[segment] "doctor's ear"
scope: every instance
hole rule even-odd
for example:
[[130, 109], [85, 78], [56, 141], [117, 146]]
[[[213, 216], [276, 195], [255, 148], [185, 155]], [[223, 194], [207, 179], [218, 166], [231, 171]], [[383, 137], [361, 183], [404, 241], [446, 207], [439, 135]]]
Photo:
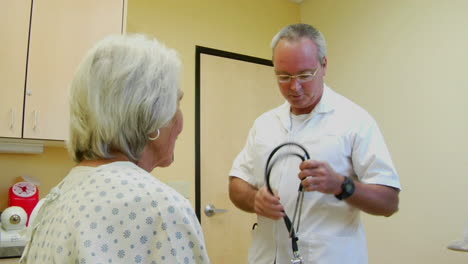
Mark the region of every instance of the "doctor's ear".
[[328, 61], [326, 56], [324, 56], [321, 62], [322, 74], [324, 76], [326, 75], [327, 65], [328, 65]]
[[322, 60], [321, 61], [321, 67], [325, 69], [326, 69], [326, 68], [328, 64], [327, 56], [324, 56]]

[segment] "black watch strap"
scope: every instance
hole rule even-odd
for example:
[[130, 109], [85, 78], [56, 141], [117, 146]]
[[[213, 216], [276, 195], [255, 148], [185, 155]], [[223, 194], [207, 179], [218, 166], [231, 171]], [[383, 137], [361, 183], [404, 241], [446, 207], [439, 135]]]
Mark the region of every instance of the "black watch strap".
[[342, 192], [339, 194], [335, 195], [336, 198], [340, 200], [343, 200], [349, 197], [354, 193], [355, 189], [354, 181], [349, 177], [345, 177], [345, 179], [341, 186], [342, 188]]

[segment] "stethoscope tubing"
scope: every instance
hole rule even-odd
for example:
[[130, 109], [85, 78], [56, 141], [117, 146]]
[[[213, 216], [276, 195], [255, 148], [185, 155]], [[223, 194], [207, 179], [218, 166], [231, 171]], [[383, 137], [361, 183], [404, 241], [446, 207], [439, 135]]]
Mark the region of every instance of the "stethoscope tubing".
[[[296, 233], [298, 231], [300, 222], [300, 217], [302, 209], [302, 205], [304, 194], [302, 184], [299, 184], [298, 191], [299, 193], [297, 199], [292, 222], [285, 212], [285, 214], [283, 218], [290, 237], [292, 242], [292, 249], [295, 255], [298, 254], [298, 248], [297, 241], [298, 239]], [[287, 142], [278, 146], [272, 150], [267, 160], [265, 171], [265, 178], [266, 186], [270, 194], [274, 195], [273, 191], [270, 184], [270, 174], [274, 164], [278, 160], [273, 160], [270, 166], [270, 163], [273, 157], [277, 151], [286, 146], [292, 145], [300, 148], [304, 153], [304, 157], [299, 154], [292, 152], [286, 154], [291, 155], [298, 157], [303, 161], [310, 159], [310, 155], [304, 147], [299, 144], [292, 142]], [[296, 230], [294, 230], [294, 224], [298, 210], [299, 210], [298, 224], [297, 225]]]

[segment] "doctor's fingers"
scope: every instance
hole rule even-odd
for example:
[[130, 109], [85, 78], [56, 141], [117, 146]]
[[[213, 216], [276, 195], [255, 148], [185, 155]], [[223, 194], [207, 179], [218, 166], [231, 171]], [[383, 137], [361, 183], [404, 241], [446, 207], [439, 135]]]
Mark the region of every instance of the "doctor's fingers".
[[328, 168], [324, 165], [320, 165], [320, 166], [308, 169], [302, 169], [298, 174], [299, 179], [302, 180], [310, 176], [317, 177], [321, 177], [329, 175], [330, 172], [329, 172]]
[[338, 181], [336, 181], [336, 178], [331, 173], [330, 177], [315, 177], [309, 176], [302, 180], [301, 183], [303, 187], [304, 191], [317, 191], [323, 193], [332, 194], [336, 192], [336, 186], [342, 184]]
[[306, 160], [302, 162], [299, 167], [301, 171], [302, 170], [311, 169], [317, 168], [323, 166], [328, 163], [323, 161], [313, 160]]
[[255, 196], [255, 202], [262, 203], [260, 204], [277, 205], [281, 205], [280, 202], [280, 197], [277, 195], [273, 195], [268, 191], [266, 187], [261, 187], [257, 192]]
[[258, 204], [256, 203], [254, 207], [256, 214], [259, 215], [276, 220], [282, 218], [284, 215], [284, 210], [280, 209], [283, 206], [273, 206], [266, 204]]
[[284, 208], [281, 204], [278, 196], [274, 196], [270, 194], [266, 188], [261, 188], [256, 194], [254, 204], [254, 208], [256, 213], [260, 215], [274, 219], [280, 218], [285, 215], [283, 214]]
[[318, 177], [308, 176], [301, 181], [304, 191], [321, 191], [321, 187], [324, 181], [324, 177]]

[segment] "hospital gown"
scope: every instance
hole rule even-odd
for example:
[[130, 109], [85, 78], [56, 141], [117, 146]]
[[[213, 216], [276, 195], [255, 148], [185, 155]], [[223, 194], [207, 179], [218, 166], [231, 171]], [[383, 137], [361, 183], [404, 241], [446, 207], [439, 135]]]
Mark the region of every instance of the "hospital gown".
[[182, 263], [209, 263], [201, 227], [188, 200], [174, 190], [131, 162], [116, 162], [96, 167], [79, 166], [72, 169], [66, 178], [41, 201], [41, 205], [28, 229], [31, 238], [23, 254], [21, 263], [72, 263], [87, 264], [110, 263]]

